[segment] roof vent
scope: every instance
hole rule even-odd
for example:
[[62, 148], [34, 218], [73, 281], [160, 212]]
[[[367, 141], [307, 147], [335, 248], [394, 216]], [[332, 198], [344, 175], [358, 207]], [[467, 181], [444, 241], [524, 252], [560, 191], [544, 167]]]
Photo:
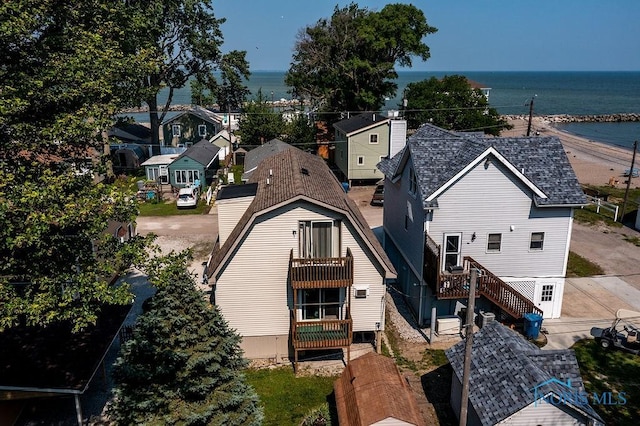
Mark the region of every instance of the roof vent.
[[304, 175], [309, 175], [309, 173], [308, 169], [304, 168], [301, 168], [301, 173]]
[[271, 169], [269, 169], [269, 176], [273, 176], [273, 170]]
[[266, 184], [269, 185], [270, 185], [270, 180], [268, 177], [266, 180]]

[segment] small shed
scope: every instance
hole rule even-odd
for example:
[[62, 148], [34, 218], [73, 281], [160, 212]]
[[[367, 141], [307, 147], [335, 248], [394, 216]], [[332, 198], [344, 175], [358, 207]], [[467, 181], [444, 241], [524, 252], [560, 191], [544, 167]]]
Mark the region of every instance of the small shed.
[[203, 139], [188, 149], [180, 155], [168, 166], [170, 185], [180, 188], [194, 184], [199, 184], [202, 191], [208, 183], [210, 184], [219, 167], [218, 152], [220, 148], [212, 144], [207, 140]]
[[371, 352], [349, 362], [338, 379], [334, 383], [334, 389], [339, 422], [340, 426], [391, 425], [426, 425], [424, 419], [420, 413], [415, 397], [411, 389], [399, 371], [393, 359]]

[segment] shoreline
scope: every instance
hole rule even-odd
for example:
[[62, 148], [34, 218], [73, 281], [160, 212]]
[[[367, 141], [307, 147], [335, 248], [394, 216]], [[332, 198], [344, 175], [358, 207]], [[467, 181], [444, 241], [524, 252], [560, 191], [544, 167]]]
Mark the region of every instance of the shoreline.
[[[619, 188], [625, 188], [627, 178], [623, 176], [623, 172], [631, 167], [633, 149], [628, 149], [581, 137], [555, 128], [552, 122], [545, 117], [533, 117], [532, 122], [532, 134], [539, 133], [540, 136], [555, 136], [559, 138], [580, 183], [601, 186], [609, 186]], [[502, 131], [501, 137], [525, 137], [528, 124], [528, 117], [507, 117], [510, 124], [514, 126], [512, 130]], [[631, 188], [640, 187], [640, 178], [631, 178]], [[639, 168], [640, 156], [636, 156], [635, 168]]]

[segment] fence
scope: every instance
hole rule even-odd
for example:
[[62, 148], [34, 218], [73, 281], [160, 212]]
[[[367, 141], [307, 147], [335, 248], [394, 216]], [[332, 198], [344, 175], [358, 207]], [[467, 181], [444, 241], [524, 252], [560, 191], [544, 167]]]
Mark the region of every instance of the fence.
[[601, 198], [592, 196], [585, 193], [587, 199], [589, 203], [596, 206], [596, 213], [600, 214], [600, 210], [603, 209], [612, 212], [614, 215], [613, 222], [617, 221], [618, 212], [620, 207], [615, 204], [605, 201]]

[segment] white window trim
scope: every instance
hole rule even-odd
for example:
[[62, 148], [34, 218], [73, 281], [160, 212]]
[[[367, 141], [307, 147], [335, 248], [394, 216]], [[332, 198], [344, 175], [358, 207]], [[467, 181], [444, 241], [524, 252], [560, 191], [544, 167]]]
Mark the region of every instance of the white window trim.
[[203, 124], [199, 124], [201, 125], [198, 125], [198, 135], [201, 137], [205, 137], [207, 134], [207, 126]]
[[[536, 252], [543, 251], [544, 249], [545, 232], [532, 232], [530, 236], [530, 240], [529, 251], [532, 252]], [[539, 248], [532, 248], [533, 238], [534, 234], [541, 234], [542, 236], [541, 243], [541, 247]]]
[[[174, 178], [176, 184], [193, 184], [197, 180], [199, 180], [199, 171], [190, 169], [182, 169], [174, 171]], [[185, 172], [185, 180], [183, 183], [182, 178], [178, 179], [182, 172]]]
[[[379, 134], [377, 133], [373, 133], [369, 134], [369, 144], [379, 144]], [[372, 136], [375, 136], [376, 138], [376, 142], [372, 142]]]
[[[488, 233], [487, 236], [487, 240], [486, 253], [500, 253], [502, 248], [502, 233]], [[493, 235], [499, 235], [500, 237], [499, 248], [497, 249], [491, 249], [489, 248], [490, 240], [490, 236]]]
[[453, 232], [451, 233], [444, 233], [443, 238], [442, 251], [443, 249], [442, 257], [442, 261], [441, 270], [445, 270], [446, 265], [447, 245], [446, 247], [447, 237], [452, 236], [458, 236], [458, 247], [456, 265], [455, 266], [461, 265], [462, 255], [462, 233], [457, 233]]
[[[305, 305], [312, 305], [305, 303], [304, 298], [304, 293], [302, 289], [298, 289], [294, 291], [299, 291], [299, 305], [296, 309], [296, 314], [299, 322], [303, 322], [322, 321], [326, 319], [321, 313], [320, 318], [315, 319], [315, 318], [304, 319], [303, 310]], [[339, 316], [338, 320], [344, 319], [345, 299], [345, 291], [341, 288], [338, 289], [339, 299], [338, 303], [339, 307]], [[324, 310], [323, 306], [335, 304], [330, 302], [324, 302], [320, 301], [317, 305], [321, 307], [320, 311], [322, 312]], [[314, 289], [323, 291], [328, 289]]]
[[365, 158], [364, 156], [357, 156], [357, 159], [356, 164], [359, 166], [364, 166], [365, 160], [364, 162]]
[[175, 137], [181, 137], [181, 126], [178, 124], [172, 124], [172, 136]]

